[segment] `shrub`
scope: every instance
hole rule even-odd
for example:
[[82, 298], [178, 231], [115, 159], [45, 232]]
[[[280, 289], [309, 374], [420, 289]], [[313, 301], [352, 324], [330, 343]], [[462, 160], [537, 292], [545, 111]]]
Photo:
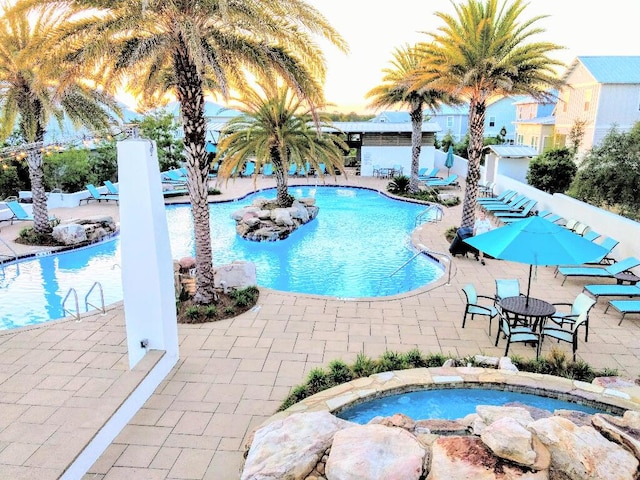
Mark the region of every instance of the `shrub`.
[[357, 356], [355, 362], [352, 367], [352, 371], [356, 377], [366, 377], [374, 373], [375, 373], [375, 364], [373, 360], [369, 357], [367, 357], [364, 353], [360, 352]]
[[208, 190], [208, 194], [211, 195], [220, 195], [221, 193], [221, 191], [220, 190], [216, 188], [210, 187]]
[[211, 319], [217, 316], [218, 312], [217, 306], [213, 305], [207, 305], [204, 309], [204, 315], [207, 319]]
[[387, 187], [387, 191], [394, 194], [403, 194], [409, 192], [410, 178], [404, 175], [401, 175], [393, 177], [392, 181], [388, 183]]
[[332, 383], [337, 385], [351, 381], [353, 378], [353, 374], [350, 368], [341, 360], [334, 360], [329, 363], [329, 376]]
[[572, 183], [577, 171], [577, 167], [575, 162], [573, 153], [567, 148], [559, 148], [545, 152], [531, 161], [527, 175], [527, 180], [529, 184], [539, 189], [549, 193], [564, 193]]
[[329, 376], [325, 371], [320, 368], [313, 368], [309, 373], [307, 380], [307, 388], [310, 395], [320, 392], [328, 388], [333, 385]]
[[94, 183], [96, 179], [90, 173], [89, 150], [83, 149], [72, 148], [67, 150], [44, 157], [45, 186], [48, 191], [58, 188], [65, 192], [77, 192], [85, 189], [87, 183]]
[[201, 315], [200, 307], [196, 305], [189, 305], [185, 310], [184, 315], [188, 318], [193, 321], [199, 319]]
[[400, 370], [408, 368], [408, 365], [403, 355], [397, 352], [390, 351], [386, 351], [380, 358], [377, 363], [376, 372], [383, 372], [396, 370]]
[[404, 354], [404, 360], [407, 365], [411, 368], [419, 368], [427, 366], [426, 362], [421, 353], [419, 349], [415, 348]]

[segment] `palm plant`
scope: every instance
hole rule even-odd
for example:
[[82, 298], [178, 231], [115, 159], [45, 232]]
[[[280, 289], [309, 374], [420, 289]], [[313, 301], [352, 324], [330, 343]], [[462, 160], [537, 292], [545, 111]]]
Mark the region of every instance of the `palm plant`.
[[0, 19], [0, 109], [0, 136], [4, 139], [9, 136], [17, 124], [21, 135], [27, 143], [25, 147], [33, 201], [34, 230], [36, 234], [45, 235], [51, 233], [45, 189], [43, 161], [43, 141], [49, 119], [54, 118], [61, 124], [66, 115], [77, 126], [83, 125], [95, 130], [106, 129], [112, 122], [111, 114], [120, 113], [114, 98], [90, 87], [80, 71], [64, 59], [65, 45], [59, 33], [61, 28], [68, 28], [77, 9], [71, 8], [63, 10], [44, 6], [33, 9], [19, 3], [13, 6], [4, 5]]
[[286, 86], [279, 86], [275, 81], [264, 81], [259, 84], [261, 91], [247, 89], [236, 108], [244, 113], [230, 120], [223, 130], [218, 147], [219, 155], [223, 162], [218, 175], [228, 178], [233, 171], [240, 171], [246, 162], [250, 160], [255, 161], [257, 169], [268, 163], [272, 164], [277, 187], [277, 204], [282, 207], [290, 206], [291, 198], [287, 191], [289, 166], [295, 164], [306, 168], [306, 164], [320, 172], [319, 165], [323, 163], [328, 172], [343, 171], [343, 157], [348, 147], [337, 131], [330, 133], [331, 125], [325, 114], [312, 115], [310, 107]]
[[422, 142], [422, 134], [423, 112], [425, 108], [435, 110], [440, 104], [459, 104], [455, 97], [440, 90], [416, 85], [415, 78], [418, 73], [421, 62], [421, 51], [417, 48], [406, 45], [401, 48], [397, 48], [393, 54], [392, 67], [384, 70], [383, 83], [373, 88], [366, 94], [366, 98], [372, 98], [371, 106], [377, 108], [394, 107], [400, 105], [409, 107], [412, 126], [412, 157], [409, 190], [416, 193], [419, 189], [418, 171]]
[[526, 5], [522, 0], [507, 1], [495, 0], [467, 0], [466, 3], [454, 4], [456, 14], [435, 13], [445, 24], [435, 33], [429, 33], [433, 42], [422, 45], [423, 60], [415, 87], [433, 88], [469, 100], [469, 130], [470, 134], [468, 171], [461, 223], [461, 227], [471, 227], [474, 221], [483, 144], [486, 103], [491, 97], [527, 94], [539, 100], [549, 100], [549, 88], [557, 88], [563, 83], [556, 75], [554, 69], [563, 63], [548, 57], [549, 53], [562, 48], [552, 43], [531, 41], [531, 37], [545, 30], [533, 25], [545, 16], [537, 16], [528, 20], [520, 20]]
[[196, 260], [196, 286], [195, 302], [209, 304], [215, 300], [208, 205], [207, 201], [209, 168], [205, 146], [206, 124], [204, 113], [205, 92], [227, 95], [231, 86], [241, 89], [246, 86], [243, 76], [249, 69], [280, 76], [312, 104], [321, 100], [321, 85], [324, 78], [325, 64], [320, 48], [314, 41], [314, 36], [323, 37], [345, 51], [345, 42], [318, 11], [301, 0], [277, 0], [266, 2], [255, 0], [148, 0], [141, 2], [126, 0], [76, 0], [80, 4], [100, 9], [96, 17], [87, 19], [85, 34], [92, 39], [81, 53], [82, 60], [97, 59], [103, 60], [112, 79], [126, 79], [130, 88], [145, 98], [158, 98], [170, 91], [178, 98], [183, 128], [188, 187], [194, 221]]

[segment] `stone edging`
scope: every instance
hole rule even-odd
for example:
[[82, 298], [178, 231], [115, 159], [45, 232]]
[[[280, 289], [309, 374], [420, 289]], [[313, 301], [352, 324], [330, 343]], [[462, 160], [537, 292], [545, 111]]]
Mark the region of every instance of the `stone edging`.
[[334, 413], [359, 403], [383, 396], [424, 389], [451, 388], [488, 388], [535, 394], [565, 400], [571, 397], [583, 404], [611, 411], [614, 415], [626, 410], [640, 410], [640, 386], [636, 385], [616, 388], [609, 388], [590, 383], [550, 375], [475, 367], [436, 367], [434, 368], [421, 368], [387, 372], [376, 374], [333, 387], [302, 400], [289, 408], [270, 417], [258, 428], [296, 413], [326, 411]]

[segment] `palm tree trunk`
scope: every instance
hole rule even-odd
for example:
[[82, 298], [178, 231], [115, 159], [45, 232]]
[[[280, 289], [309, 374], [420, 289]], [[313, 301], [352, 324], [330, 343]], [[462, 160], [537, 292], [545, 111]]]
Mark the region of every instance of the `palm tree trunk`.
[[38, 148], [32, 147], [27, 154], [27, 161], [31, 185], [34, 225], [34, 230], [37, 234], [44, 235], [51, 234], [52, 228], [48, 215], [47, 198], [45, 190], [44, 179], [43, 156], [42, 151]]
[[277, 196], [276, 200], [279, 207], [285, 208], [290, 206], [290, 196], [288, 192], [288, 172], [286, 171], [278, 149], [274, 147], [271, 150], [271, 155], [276, 183]]
[[463, 205], [462, 214], [461, 227], [472, 227], [475, 220], [475, 210], [477, 202], [478, 192], [478, 184], [480, 177], [480, 161], [482, 157], [484, 146], [484, 125], [486, 109], [485, 101], [480, 101], [476, 99], [472, 99], [470, 103], [469, 114], [469, 133], [468, 170], [466, 182], [466, 188]]
[[214, 273], [212, 261], [212, 251], [210, 233], [210, 221], [208, 200], [208, 165], [205, 147], [206, 135], [206, 124], [204, 114], [204, 96], [201, 76], [187, 54], [187, 49], [183, 48], [174, 55], [174, 66], [177, 77], [177, 98], [180, 104], [181, 117], [183, 122], [184, 140], [189, 195], [191, 203], [194, 226], [196, 254], [196, 292], [194, 298], [195, 303], [212, 304], [216, 298], [214, 287]]
[[422, 103], [415, 105], [410, 114], [412, 126], [412, 135], [411, 139], [412, 157], [410, 177], [409, 190], [414, 193], [419, 191], [419, 181], [418, 177], [422, 138], [422, 124], [423, 118]]

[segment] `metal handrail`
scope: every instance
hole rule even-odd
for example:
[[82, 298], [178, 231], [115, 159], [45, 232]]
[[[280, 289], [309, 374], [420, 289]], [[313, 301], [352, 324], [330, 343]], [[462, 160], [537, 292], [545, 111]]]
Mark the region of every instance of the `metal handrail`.
[[[1, 238], [0, 237], [0, 241], [13, 255], [13, 259], [16, 260], [18, 259], [18, 256], [14, 249], [5, 241]], [[5, 257], [12, 258], [11, 256], [3, 254], [0, 254], [0, 256]]]
[[433, 222], [441, 221], [443, 217], [443, 211], [442, 207], [438, 204], [430, 204], [427, 208], [418, 214], [415, 219], [414, 225], [417, 226], [422, 218], [429, 213], [435, 210], [436, 211], [436, 215], [434, 219], [428, 221]]
[[[75, 317], [78, 322], [80, 319], [80, 312], [79, 307], [78, 296], [76, 291], [73, 287], [69, 289], [62, 302], [62, 307], [66, 317], [66, 314], [68, 314]], [[72, 310], [68, 310], [65, 306], [67, 300], [72, 293], [74, 298], [75, 308], [75, 315]]]
[[451, 267], [453, 259], [452, 256], [447, 253], [430, 250], [423, 245], [424, 244], [419, 244], [420, 253], [423, 253], [432, 256], [439, 256], [445, 258], [449, 264], [448, 273], [448, 277], [446, 285], [450, 285], [451, 281]]
[[[93, 308], [101, 310], [102, 314], [106, 314], [104, 298], [103, 288], [100, 282], [96, 281], [92, 286], [87, 293], [84, 298], [85, 304], [85, 311], [88, 312], [89, 310], [89, 306], [93, 307]], [[101, 308], [89, 302], [88, 299], [89, 296], [95, 288], [98, 287], [100, 294]]]

